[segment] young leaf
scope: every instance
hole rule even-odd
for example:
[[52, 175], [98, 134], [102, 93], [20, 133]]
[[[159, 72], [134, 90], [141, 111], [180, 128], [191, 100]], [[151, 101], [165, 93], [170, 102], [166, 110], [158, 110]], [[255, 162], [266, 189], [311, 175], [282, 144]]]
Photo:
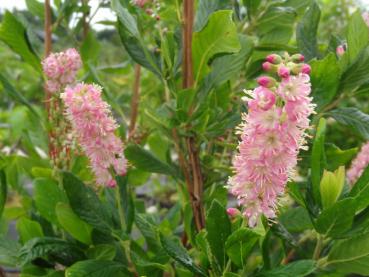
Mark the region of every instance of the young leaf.
[[55, 213], [58, 221], [61, 226], [73, 237], [78, 240], [87, 245], [91, 244], [91, 237], [92, 227], [85, 222], [80, 219], [73, 211], [68, 204], [60, 202], [55, 206]]
[[316, 267], [315, 261], [311, 260], [302, 260], [294, 262], [293, 262], [286, 265], [280, 266], [271, 270], [263, 271], [256, 275], [256, 277], [302, 277], [307, 276], [315, 271]]
[[337, 202], [330, 207], [326, 209], [321, 213], [317, 219], [316, 224], [316, 229], [319, 233], [324, 234], [331, 237], [338, 237], [345, 232], [351, 228], [356, 209], [355, 198], [346, 198]]
[[92, 226], [101, 231], [105, 233], [110, 233], [112, 228], [111, 217], [107, 213], [104, 207], [101, 203], [99, 199], [91, 188], [86, 186], [78, 179], [72, 174], [68, 172], [63, 172], [62, 175], [63, 182], [63, 186], [65, 190], [69, 200], [70, 205], [73, 210], [80, 218], [88, 223]]
[[31, 220], [25, 217], [23, 217], [17, 221], [16, 227], [21, 239], [23, 243], [25, 243], [33, 238], [42, 237], [44, 236], [43, 233], [41, 226], [38, 222]]
[[320, 205], [320, 191], [319, 191], [321, 176], [324, 166], [324, 145], [326, 125], [326, 120], [323, 118], [321, 118], [318, 125], [315, 136], [312, 149], [311, 160], [311, 174], [312, 190], [314, 198], [316, 204]]
[[240, 51], [240, 45], [237, 34], [236, 27], [232, 19], [232, 10], [220, 10], [222, 11], [217, 11], [210, 15], [208, 23], [202, 30], [193, 34], [193, 39], [192, 43], [193, 53], [194, 70], [196, 83], [200, 81], [207, 71], [207, 65], [210, 58], [217, 54], [224, 53], [234, 53]]
[[72, 277], [113, 277], [111, 276], [118, 277], [128, 277], [133, 276], [124, 265], [115, 261], [101, 260], [84, 260], [86, 261], [81, 261], [74, 264], [65, 271], [65, 276]]
[[323, 209], [332, 206], [337, 200], [341, 194], [345, 181], [345, 170], [343, 166], [342, 166], [334, 172], [332, 172], [324, 170], [320, 185], [320, 191]]
[[177, 174], [176, 170], [169, 165], [161, 161], [148, 151], [138, 145], [132, 145], [127, 146], [125, 150], [125, 155], [128, 160], [137, 168], [148, 172], [159, 173], [169, 175], [176, 176]]
[[353, 148], [342, 150], [340, 148], [333, 144], [326, 144], [325, 146], [327, 162], [327, 169], [332, 171], [337, 169], [340, 166], [344, 166], [348, 164], [356, 155], [358, 151], [358, 148]]
[[24, 60], [26, 62], [32, 66], [40, 73], [42, 72], [41, 68], [41, 64], [39, 59], [35, 52], [32, 48], [28, 38], [26, 30], [20, 21], [13, 14], [8, 11], [7, 10], [3, 16], [2, 23], [0, 27], [0, 39], [5, 43], [15, 52], [21, 56]]
[[227, 213], [225, 209], [217, 200], [213, 200], [213, 201], [207, 213], [206, 217], [206, 221], [207, 239], [209, 243], [211, 251], [216, 258], [219, 264], [222, 269], [226, 266], [227, 260], [225, 247], [225, 243], [227, 239], [231, 233], [231, 224]]
[[343, 240], [339, 240], [335, 242], [333, 246], [328, 255], [328, 261], [327, 265], [332, 266], [336, 270], [343, 273], [352, 274], [359, 274], [365, 276], [369, 276], [369, 233], [364, 233], [364, 234]]
[[60, 202], [66, 203], [67, 199], [65, 194], [59, 187], [57, 182], [51, 179], [41, 178], [37, 178], [39, 179], [35, 179], [33, 184], [35, 189], [34, 194], [34, 198], [37, 209], [42, 216], [51, 223], [58, 224], [57, 215], [56, 217], [55, 209], [56, 205]]
[[307, 61], [315, 57], [317, 57], [318, 53], [317, 44], [317, 31], [321, 13], [318, 5], [314, 0], [311, 5], [297, 26], [296, 35], [297, 44], [301, 52], [305, 57]]
[[366, 114], [362, 112], [356, 108], [351, 107], [349, 108], [338, 108], [331, 111], [327, 113], [328, 115], [332, 117], [338, 122], [344, 125], [346, 125], [350, 127], [360, 134], [364, 139], [369, 140], [369, 115]]
[[259, 238], [260, 236], [251, 230], [246, 228], [240, 228], [231, 234], [228, 238], [225, 244], [226, 252], [229, 257], [238, 267], [243, 268], [246, 262], [248, 255]]
[[162, 246], [169, 256], [194, 273], [199, 275], [202, 276], [207, 276], [207, 274], [201, 268], [197, 266], [187, 252], [186, 249], [181, 246], [179, 241], [177, 240], [179, 239], [167, 237], [161, 234], [160, 235], [160, 239]]

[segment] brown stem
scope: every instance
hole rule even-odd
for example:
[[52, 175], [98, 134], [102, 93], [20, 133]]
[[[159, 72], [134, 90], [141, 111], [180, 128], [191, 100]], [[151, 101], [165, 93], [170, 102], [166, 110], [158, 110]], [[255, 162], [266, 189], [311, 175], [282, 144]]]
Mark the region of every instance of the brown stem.
[[[202, 175], [198, 150], [196, 145], [196, 141], [194, 137], [186, 137], [186, 143], [189, 159], [190, 168], [192, 172], [192, 177], [190, 181], [187, 185], [189, 191], [191, 203], [193, 211], [195, 223], [198, 231], [199, 230], [203, 229], [205, 225], [204, 215], [202, 203], [203, 179]], [[184, 0], [183, 13], [184, 13], [183, 32], [183, 82], [183, 88], [189, 88], [193, 87], [194, 80], [193, 77], [192, 50], [192, 39], [194, 16], [194, 0]]]
[[[83, 14], [83, 19], [82, 17], [83, 25], [83, 38], [84, 40], [87, 36], [89, 29], [89, 25], [87, 19], [87, 18], [89, 14], [89, 12], [88, 11], [84, 11]], [[88, 0], [82, 0], [82, 4], [83, 8], [87, 8], [88, 6]]]
[[139, 100], [140, 94], [140, 86], [141, 70], [141, 66], [138, 64], [135, 65], [134, 75], [134, 79], [133, 92], [131, 102], [131, 116], [130, 120], [129, 133], [128, 137], [131, 138], [133, 137], [135, 131], [138, 113]]

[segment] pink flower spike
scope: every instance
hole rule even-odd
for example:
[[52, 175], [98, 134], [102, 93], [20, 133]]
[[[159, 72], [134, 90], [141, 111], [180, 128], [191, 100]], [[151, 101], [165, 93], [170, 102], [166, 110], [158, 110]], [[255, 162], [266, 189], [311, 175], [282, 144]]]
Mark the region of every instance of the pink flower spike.
[[302, 73], [306, 74], [310, 74], [311, 70], [311, 68], [309, 64], [303, 64], [301, 70]]
[[288, 78], [290, 75], [290, 71], [288, 67], [281, 65], [280, 67], [279, 65], [278, 71], [278, 75], [282, 78]]
[[228, 207], [227, 212], [230, 217], [234, 217], [241, 214], [239, 210], [235, 208], [229, 208]]
[[350, 185], [354, 185], [359, 178], [361, 176], [365, 169], [369, 164], [369, 142], [366, 142], [361, 148], [360, 152], [358, 154], [352, 162], [350, 168], [347, 172], [347, 178], [350, 184]]
[[64, 93], [60, 94], [66, 108], [66, 113], [67, 117], [71, 123], [73, 133], [85, 154], [89, 159], [92, 170], [94, 173], [97, 184], [112, 187], [116, 185], [114, 178], [110, 172], [113, 171], [119, 175], [126, 175], [127, 162], [123, 153], [123, 143], [114, 133], [118, 126], [111, 115], [110, 106], [101, 99], [101, 88], [95, 85], [91, 85], [80, 83], [73, 87], [67, 87]]

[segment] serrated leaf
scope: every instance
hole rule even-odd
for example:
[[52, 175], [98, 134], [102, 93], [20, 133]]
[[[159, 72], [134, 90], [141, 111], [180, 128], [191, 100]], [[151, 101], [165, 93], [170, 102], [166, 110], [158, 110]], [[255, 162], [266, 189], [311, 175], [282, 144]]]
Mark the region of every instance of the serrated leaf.
[[227, 213], [225, 209], [217, 200], [213, 200], [213, 201], [207, 213], [206, 217], [206, 221], [207, 239], [209, 243], [211, 251], [216, 258], [218, 263], [222, 269], [226, 266], [227, 260], [226, 252], [225, 247], [225, 243], [227, 239], [231, 233], [231, 224]]
[[65, 194], [59, 187], [57, 182], [51, 179], [43, 178], [39, 178], [34, 180], [33, 187], [34, 185], [34, 198], [37, 209], [41, 215], [43, 217], [51, 223], [58, 224], [57, 217], [55, 211], [56, 205], [60, 202], [66, 203], [67, 199]]
[[305, 13], [302, 19], [297, 26], [296, 35], [297, 44], [301, 52], [305, 57], [307, 61], [315, 57], [317, 57], [318, 53], [317, 44], [317, 31], [321, 13], [318, 5], [314, 0], [312, 4], [309, 8]]
[[189, 255], [184, 247], [180, 245], [180, 243], [178, 239], [167, 237], [161, 234], [160, 235], [160, 241], [162, 245], [162, 246], [169, 256], [194, 273], [203, 276], [207, 276], [207, 274], [198, 266], [197, 266]]
[[356, 209], [355, 198], [346, 198], [335, 203], [330, 207], [322, 211], [322, 212], [317, 219], [316, 224], [316, 229], [319, 233], [324, 234], [331, 237], [338, 237], [345, 232], [351, 228]]
[[115, 246], [114, 245], [106, 244], [101, 244], [92, 247], [87, 250], [87, 255], [89, 259], [102, 260], [112, 260], [115, 258], [117, 250]]
[[243, 268], [245, 264], [249, 254], [255, 244], [259, 240], [260, 235], [247, 228], [240, 228], [231, 234], [228, 238], [225, 244], [225, 248], [228, 256], [238, 267]]
[[17, 241], [6, 238], [0, 238], [0, 264], [3, 265], [7, 266], [16, 267], [18, 263], [18, 253], [20, 246]]
[[26, 62], [32, 66], [41, 74], [41, 64], [39, 59], [35, 52], [32, 48], [28, 38], [26, 30], [20, 21], [13, 14], [8, 11], [6, 11], [3, 17], [1, 26], [0, 27], [0, 39], [5, 43], [15, 52], [21, 56], [24, 60]]
[[369, 115], [362, 112], [356, 108], [352, 107], [348, 107], [350, 108], [338, 108], [331, 111], [326, 114], [332, 117], [338, 122], [342, 124], [350, 127], [360, 134], [364, 139], [369, 140]]
[[206, 73], [208, 69], [208, 62], [214, 55], [222, 53], [234, 53], [240, 51], [240, 45], [237, 34], [235, 25], [232, 19], [232, 10], [220, 10], [222, 11], [217, 11], [210, 15], [207, 25], [199, 32], [194, 32], [192, 44], [195, 81], [197, 84]]
[[158, 173], [175, 176], [178, 175], [174, 168], [167, 164], [163, 162], [151, 153], [140, 146], [131, 144], [126, 147], [125, 151], [125, 155], [128, 160], [136, 167], [141, 170], [154, 173]]
[[118, 277], [129, 277], [133, 275], [131, 274], [125, 266], [121, 263], [115, 261], [101, 260], [84, 260], [86, 261], [81, 261], [74, 264], [66, 270], [65, 275], [67, 277], [113, 277], [111, 276]]
[[22, 242], [25, 243], [30, 240], [34, 238], [43, 237], [43, 233], [41, 225], [36, 221], [31, 220], [25, 217], [23, 217], [17, 221], [16, 228], [20, 237]]
[[316, 265], [315, 261], [311, 260], [301, 260], [299, 261], [293, 262], [286, 265], [280, 266], [276, 268], [262, 272], [261, 272], [255, 276], [259, 277], [300, 277], [307, 276], [315, 271], [316, 267]]
[[63, 172], [62, 174], [63, 186], [65, 190], [69, 200], [71, 207], [76, 214], [83, 220], [95, 228], [105, 233], [110, 233], [112, 229], [111, 224], [112, 226], [111, 218], [98, 198], [95, 193], [91, 188], [86, 186], [77, 178], [72, 174], [68, 172]]
[[91, 237], [92, 227], [85, 222], [80, 219], [73, 211], [69, 205], [65, 203], [59, 202], [55, 208], [55, 212], [57, 220], [59, 223], [71, 236], [85, 244], [91, 244]]

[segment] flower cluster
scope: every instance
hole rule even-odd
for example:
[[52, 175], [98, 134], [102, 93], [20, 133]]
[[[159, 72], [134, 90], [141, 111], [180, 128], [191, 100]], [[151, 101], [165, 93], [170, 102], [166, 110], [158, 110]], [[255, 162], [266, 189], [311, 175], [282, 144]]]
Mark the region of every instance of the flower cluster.
[[95, 85], [86, 84], [80, 83], [73, 87], [67, 87], [65, 92], [60, 95], [65, 104], [67, 117], [71, 123], [74, 134], [78, 142], [89, 159], [91, 166], [96, 178], [96, 182], [100, 185], [105, 185], [113, 188], [116, 184], [112, 174], [125, 175], [127, 163], [123, 153], [123, 143], [114, 133], [118, 126], [116, 122], [112, 117], [109, 105], [101, 99], [101, 88]]
[[359, 153], [355, 159], [353, 160], [350, 168], [347, 172], [347, 178], [350, 184], [354, 185], [361, 175], [365, 169], [369, 164], [369, 142], [368, 142], [364, 145], [363, 145]]
[[63, 86], [74, 83], [77, 71], [81, 68], [82, 64], [80, 56], [76, 49], [72, 49], [68, 49], [64, 52], [50, 54], [46, 59], [42, 62], [43, 70], [48, 80], [46, 84], [47, 89], [51, 92], [56, 92], [61, 90]]
[[248, 218], [249, 226], [254, 226], [262, 214], [269, 218], [275, 218], [279, 197], [284, 193], [285, 185], [293, 176], [299, 150], [304, 148], [307, 134], [305, 132], [310, 122], [309, 117], [314, 111], [314, 105], [309, 95], [311, 90], [309, 74], [310, 65], [303, 63], [304, 57], [299, 54], [290, 56], [286, 53], [284, 57], [277, 55], [268, 55], [262, 68], [277, 77], [263, 76], [258, 79], [259, 86], [252, 91], [245, 92], [251, 97], [247, 99], [248, 113], [243, 115], [243, 122], [239, 128], [241, 139], [238, 148], [239, 152], [233, 160], [235, 175], [229, 179], [228, 187], [230, 192], [237, 197], [239, 205], [244, 206], [243, 215]]

